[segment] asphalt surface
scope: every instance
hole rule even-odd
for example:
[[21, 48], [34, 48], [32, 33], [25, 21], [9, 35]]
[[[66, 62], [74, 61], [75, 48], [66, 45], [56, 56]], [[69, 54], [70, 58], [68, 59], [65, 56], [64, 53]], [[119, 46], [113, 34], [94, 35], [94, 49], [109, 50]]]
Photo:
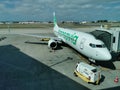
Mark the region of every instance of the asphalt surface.
[[12, 45], [6, 45], [4, 46], [0, 46], [0, 90], [77, 90], [81, 89], [83, 90], [87, 90], [87, 88], [74, 81], [66, 76], [53, 69], [46, 65], [40, 62], [39, 62], [33, 58], [27, 55], [20, 51], [21, 50]]
[[[15, 29], [10, 31], [10, 33], [7, 29], [5, 30], [0, 30], [1, 35], [0, 36], [1, 37], [6, 37], [6, 38], [0, 41], [0, 90], [57, 90], [55, 89], [60, 90], [60, 89], [65, 90], [85, 90], [92, 89], [90, 90], [103, 89], [103, 90], [110, 89], [108, 90], [116, 89], [116, 90], [120, 88], [120, 82], [116, 83], [115, 84], [114, 80], [116, 76], [120, 77], [120, 72], [119, 68], [120, 62], [118, 61], [102, 63], [98, 63], [102, 66], [107, 67], [107, 70], [106, 68], [102, 68], [102, 78], [100, 84], [101, 85], [97, 85], [89, 84], [77, 77], [74, 77], [73, 73], [75, 68], [76, 63], [80, 61], [84, 61], [86, 59], [85, 58], [75, 51], [69, 47], [67, 46], [62, 46], [57, 50], [53, 51], [47, 47], [47, 43], [41, 43], [40, 39], [21, 35], [18, 35], [24, 33], [31, 33], [35, 34], [37, 33], [43, 35], [48, 34], [52, 35], [52, 29], [50, 28], [51, 29], [38, 30], [40, 29], [35, 30], [29, 29], [31, 30], [21, 29], [22, 30]], [[31, 43], [25, 43], [26, 41], [29, 42], [33, 42]], [[12, 33], [20, 33], [15, 35], [15, 34]], [[88, 29], [84, 29], [83, 31], [87, 30]]]

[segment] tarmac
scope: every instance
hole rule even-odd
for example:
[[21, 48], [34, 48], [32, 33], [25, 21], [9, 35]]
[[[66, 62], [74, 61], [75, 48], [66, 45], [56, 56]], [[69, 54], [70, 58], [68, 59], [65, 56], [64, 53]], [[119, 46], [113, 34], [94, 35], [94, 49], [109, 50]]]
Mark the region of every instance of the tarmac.
[[[110, 89], [108, 90], [116, 89], [116, 90], [120, 88], [120, 81], [117, 83], [114, 82], [115, 77], [118, 76], [119, 79], [120, 77], [120, 61], [116, 60], [109, 62], [98, 62], [99, 67], [101, 67], [101, 70], [102, 78], [99, 85], [89, 84], [85, 82], [80, 78], [74, 76], [73, 73], [77, 62], [87, 62], [87, 59], [70, 47], [65, 45], [66, 46], [62, 46], [57, 50], [53, 51], [47, 47], [47, 42], [44, 43], [39, 40], [41, 39], [28, 36], [21, 35], [24, 33], [35, 34], [43, 36], [54, 36], [53, 31], [52, 33], [52, 28], [41, 28], [39, 29], [9, 29], [11, 30], [5, 29], [0, 29], [0, 38], [5, 37], [7, 37], [0, 41], [0, 90], [81, 90], [86, 90], [90, 89], [93, 90], [104, 89], [102, 90]], [[87, 32], [94, 30], [94, 28], [77, 28], [76, 30]], [[32, 42], [30, 43], [25, 43], [27, 42]]]

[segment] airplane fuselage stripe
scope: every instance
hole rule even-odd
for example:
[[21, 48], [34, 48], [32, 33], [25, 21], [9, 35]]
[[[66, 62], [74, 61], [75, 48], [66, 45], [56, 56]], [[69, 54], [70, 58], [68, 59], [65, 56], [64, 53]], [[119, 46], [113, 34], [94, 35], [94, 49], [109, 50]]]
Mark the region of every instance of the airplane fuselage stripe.
[[62, 37], [67, 41], [73, 44], [74, 45], [76, 45], [76, 43], [79, 37], [75, 34], [77, 33], [73, 33], [73, 34], [67, 32], [60, 29], [58, 31], [59, 36]]

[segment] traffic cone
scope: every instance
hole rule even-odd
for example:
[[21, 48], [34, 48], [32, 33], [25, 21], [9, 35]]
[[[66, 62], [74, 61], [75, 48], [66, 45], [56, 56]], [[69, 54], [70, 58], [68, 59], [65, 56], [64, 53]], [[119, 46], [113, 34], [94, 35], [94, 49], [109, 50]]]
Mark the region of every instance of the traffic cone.
[[118, 83], [119, 81], [119, 79], [117, 75], [116, 78], [114, 80], [115, 83]]

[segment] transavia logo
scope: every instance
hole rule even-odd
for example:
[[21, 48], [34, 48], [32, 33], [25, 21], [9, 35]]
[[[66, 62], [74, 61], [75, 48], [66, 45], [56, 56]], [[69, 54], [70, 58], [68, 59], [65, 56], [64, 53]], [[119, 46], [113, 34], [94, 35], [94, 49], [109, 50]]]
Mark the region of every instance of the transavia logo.
[[77, 33], [71, 34], [70, 33], [60, 30], [58, 30], [59, 35], [65, 39], [65, 40], [70, 42], [75, 45], [76, 45], [76, 44], [78, 37], [76, 34]]

